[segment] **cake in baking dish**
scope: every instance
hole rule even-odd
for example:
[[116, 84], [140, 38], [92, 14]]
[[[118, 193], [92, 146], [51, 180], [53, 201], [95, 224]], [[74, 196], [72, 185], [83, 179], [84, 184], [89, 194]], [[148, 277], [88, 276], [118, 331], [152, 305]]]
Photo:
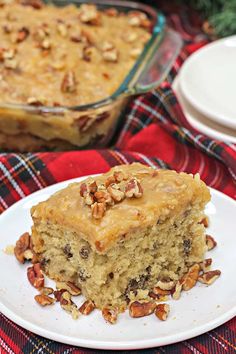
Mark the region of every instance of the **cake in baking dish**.
[[128, 165], [116, 166], [106, 173], [94, 178], [90, 177], [79, 183], [73, 183], [56, 193], [47, 200], [38, 204], [31, 209], [31, 214], [33, 219], [32, 238], [34, 249], [40, 259], [41, 264], [46, 274], [51, 278], [57, 281], [70, 281], [80, 287], [84, 296], [93, 301], [97, 308], [101, 309], [108, 306], [116, 307], [121, 311], [126, 308], [130, 301], [136, 299], [140, 300], [148, 298], [150, 292], [158, 282], [171, 282], [176, 283], [188, 270], [192, 265], [202, 261], [206, 250], [205, 229], [201, 221], [204, 217], [204, 207], [210, 199], [209, 190], [199, 176], [195, 176], [168, 170], [156, 170], [138, 163]]

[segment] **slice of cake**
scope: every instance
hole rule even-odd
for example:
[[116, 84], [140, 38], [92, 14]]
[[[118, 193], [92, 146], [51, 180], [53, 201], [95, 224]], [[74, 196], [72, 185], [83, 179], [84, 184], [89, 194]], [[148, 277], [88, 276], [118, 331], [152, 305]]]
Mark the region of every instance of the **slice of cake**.
[[126, 308], [130, 301], [148, 299], [154, 286], [167, 283], [174, 284], [186, 274], [191, 266], [203, 261], [206, 249], [205, 228], [201, 222], [204, 217], [204, 207], [210, 199], [209, 190], [199, 177], [167, 170], [156, 170], [138, 163], [128, 165], [116, 166], [107, 173], [94, 178], [89, 178], [79, 183], [72, 183], [66, 188], [56, 193], [46, 201], [40, 203], [32, 208], [31, 212], [34, 224], [32, 228], [32, 239], [35, 253], [39, 256], [42, 268], [48, 276], [56, 281], [71, 282], [81, 288], [83, 294], [88, 300], [92, 300], [97, 308], [115, 307], [120, 311]]

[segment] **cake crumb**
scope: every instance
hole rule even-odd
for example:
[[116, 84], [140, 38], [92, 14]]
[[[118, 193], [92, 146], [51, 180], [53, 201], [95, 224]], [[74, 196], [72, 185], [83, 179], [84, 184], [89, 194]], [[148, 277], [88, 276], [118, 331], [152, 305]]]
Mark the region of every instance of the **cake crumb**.
[[13, 255], [14, 254], [14, 250], [15, 246], [13, 245], [7, 245], [3, 251], [5, 254], [9, 255]]

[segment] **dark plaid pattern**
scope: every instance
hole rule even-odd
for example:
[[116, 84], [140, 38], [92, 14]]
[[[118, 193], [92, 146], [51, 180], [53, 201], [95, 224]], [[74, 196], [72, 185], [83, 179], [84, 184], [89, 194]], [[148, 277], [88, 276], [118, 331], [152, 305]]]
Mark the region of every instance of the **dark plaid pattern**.
[[[171, 83], [181, 65], [188, 55], [206, 43], [206, 39], [204, 35], [177, 14], [171, 14], [168, 18], [170, 24], [178, 30], [185, 42], [185, 46], [166, 80], [158, 90], [133, 100], [127, 109], [123, 129], [117, 134], [118, 138], [114, 149], [97, 151], [93, 150], [81, 152], [22, 154], [0, 154], [0, 213], [6, 209], [16, 201], [33, 192], [51, 184], [72, 178], [94, 173], [104, 172], [114, 165], [137, 161], [160, 168], [172, 168], [180, 171], [184, 170], [193, 173], [199, 172], [203, 180], [209, 185], [224, 192], [232, 197], [236, 197], [235, 179], [236, 173], [236, 150], [235, 145], [212, 140], [193, 129], [188, 123], [184, 116], [171, 87]], [[10, 353], [14, 354], [27, 353], [43, 354], [92, 353], [106, 353], [106, 351], [91, 350], [64, 345], [41, 337], [23, 329], [8, 319], [4, 315], [0, 315], [0, 354]], [[197, 354], [230, 354], [236, 352], [236, 320], [232, 319], [218, 328], [200, 336], [180, 343], [154, 349], [133, 351], [138, 353]]]

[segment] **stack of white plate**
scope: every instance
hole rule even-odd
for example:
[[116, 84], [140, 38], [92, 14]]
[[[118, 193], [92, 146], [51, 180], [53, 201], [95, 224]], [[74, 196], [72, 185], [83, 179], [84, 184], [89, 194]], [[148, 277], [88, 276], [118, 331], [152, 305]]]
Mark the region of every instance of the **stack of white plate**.
[[214, 42], [197, 51], [186, 60], [174, 82], [173, 87], [187, 119], [192, 126], [202, 133], [212, 138], [223, 141], [236, 143], [236, 36], [231, 36]]

